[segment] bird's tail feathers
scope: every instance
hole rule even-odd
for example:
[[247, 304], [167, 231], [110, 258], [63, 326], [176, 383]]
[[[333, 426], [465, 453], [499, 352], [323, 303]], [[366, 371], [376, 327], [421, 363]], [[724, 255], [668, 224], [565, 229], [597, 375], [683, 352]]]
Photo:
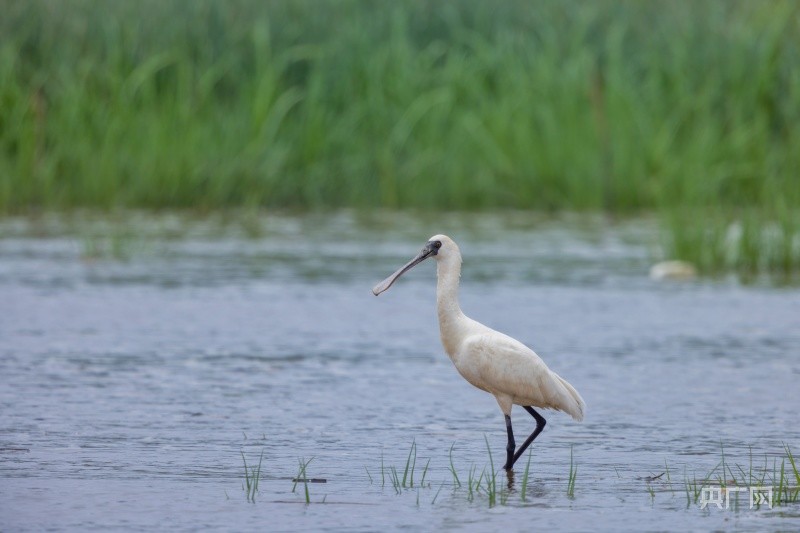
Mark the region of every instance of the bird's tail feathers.
[[565, 402], [560, 402], [563, 404], [558, 408], [561, 410], [572, 416], [573, 419], [579, 422], [583, 420], [586, 406], [585, 402], [575, 388], [557, 374], [551, 371], [554, 376], [560, 383], [564, 387], [566, 394]]

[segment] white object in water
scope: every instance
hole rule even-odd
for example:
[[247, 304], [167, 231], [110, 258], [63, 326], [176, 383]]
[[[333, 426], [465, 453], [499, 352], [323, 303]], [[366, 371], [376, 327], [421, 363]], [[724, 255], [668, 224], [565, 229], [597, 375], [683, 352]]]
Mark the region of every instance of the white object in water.
[[653, 265], [650, 270], [649, 274], [651, 279], [658, 280], [685, 280], [694, 279], [697, 274], [695, 267], [690, 263], [684, 261], [674, 260], [663, 261]]
[[[585, 403], [577, 391], [565, 380], [550, 370], [535, 352], [520, 342], [465, 316], [459, 305], [458, 292], [462, 258], [458, 247], [454, 241], [445, 235], [432, 236], [417, 256], [372, 289], [376, 296], [385, 291], [404, 273], [429, 257], [434, 257], [437, 263], [437, 306], [441, 340], [445, 350], [461, 376], [474, 386], [494, 395], [505, 416], [508, 439], [505, 469], [509, 470], [543, 429], [547, 421], [532, 407], [563, 411], [579, 422], [584, 418]], [[536, 428], [516, 452], [510, 416], [513, 403], [522, 406], [537, 422]]]

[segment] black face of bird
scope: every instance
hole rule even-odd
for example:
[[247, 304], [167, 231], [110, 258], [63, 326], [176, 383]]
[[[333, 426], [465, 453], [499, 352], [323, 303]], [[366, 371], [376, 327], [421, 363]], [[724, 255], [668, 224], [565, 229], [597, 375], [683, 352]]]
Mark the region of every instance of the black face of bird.
[[438, 240], [433, 240], [427, 242], [420, 252], [406, 264], [384, 280], [375, 286], [372, 291], [376, 296], [385, 291], [403, 274], [429, 257], [437, 255], [439, 250], [442, 246], [442, 242]]

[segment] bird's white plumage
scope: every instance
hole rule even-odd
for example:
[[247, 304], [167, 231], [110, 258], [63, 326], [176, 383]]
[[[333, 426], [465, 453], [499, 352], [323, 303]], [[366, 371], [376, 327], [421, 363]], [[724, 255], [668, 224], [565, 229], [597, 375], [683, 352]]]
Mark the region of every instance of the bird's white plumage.
[[461, 268], [461, 256], [456, 242], [444, 235], [434, 235], [429, 242], [442, 242], [435, 256], [437, 264], [437, 306], [442, 344], [459, 373], [472, 385], [494, 395], [504, 414], [509, 415], [513, 404], [559, 410], [571, 415], [575, 420], [582, 421], [586, 404], [576, 390], [556, 373], [551, 371], [535, 352], [520, 342], [465, 316], [458, 303], [458, 290]]
[[555, 373], [550, 370], [538, 355], [529, 348], [516, 340], [496, 331], [486, 328], [488, 332], [467, 337], [456, 352], [451, 358], [460, 374], [473, 385], [494, 395], [505, 414], [510, 414], [512, 404], [533, 406], [564, 411], [580, 422], [583, 418], [584, 402], [572, 386]]

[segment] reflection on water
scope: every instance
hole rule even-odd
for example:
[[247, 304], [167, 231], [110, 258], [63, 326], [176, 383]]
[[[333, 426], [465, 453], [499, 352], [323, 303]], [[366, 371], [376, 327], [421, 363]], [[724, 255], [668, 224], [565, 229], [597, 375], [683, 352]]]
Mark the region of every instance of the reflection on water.
[[[739, 286], [729, 281], [658, 283], [647, 278], [656, 235], [649, 222], [612, 225], [601, 219], [547, 220], [524, 215], [423, 218], [407, 215], [339, 215], [198, 221], [137, 215], [120, 221], [50, 219], [0, 222], [0, 528], [122, 528], [331, 529], [542, 527], [577, 529], [622, 528], [654, 518], [676, 530], [702, 527], [785, 528], [800, 516], [798, 505], [780, 510], [703, 511], [686, 503], [684, 477], [705, 474], [718, 463], [721, 441], [728, 461], [748, 467], [750, 448], [761, 463], [782, 456], [784, 442], [799, 454], [800, 300], [797, 290]], [[518, 462], [512, 494], [490, 511], [483, 491], [470, 497], [466, 487], [471, 468], [476, 479], [488, 465], [485, 434], [499, 469], [505, 444], [505, 426], [494, 399], [462, 382], [440, 347], [434, 307], [434, 265], [421, 265], [378, 300], [369, 289], [413, 255], [430, 235], [440, 232], [456, 237], [464, 256], [461, 304], [468, 315], [527, 343], [581, 392], [588, 405], [586, 421], [578, 425], [564, 415], [544, 412], [549, 424], [534, 444], [525, 501], [520, 497], [525, 458]], [[255, 505], [246, 504], [241, 451], [252, 464], [263, 450], [262, 478]], [[328, 483], [309, 485], [311, 501], [326, 505], [287, 505], [304, 502], [303, 488], [290, 492], [300, 457], [313, 458], [307, 474]], [[416, 442], [415, 487], [396, 493], [389, 478], [392, 465], [402, 476], [412, 442]], [[572, 448], [578, 469], [574, 500], [565, 496]], [[513, 415], [520, 436], [534, 427], [526, 413], [518, 408]], [[653, 499], [644, 480], [668, 469], [672, 478], [653, 481]], [[450, 447], [461, 487], [457, 489], [450, 468]], [[498, 491], [508, 482], [500, 471]], [[418, 488], [426, 462], [425, 487]]]

